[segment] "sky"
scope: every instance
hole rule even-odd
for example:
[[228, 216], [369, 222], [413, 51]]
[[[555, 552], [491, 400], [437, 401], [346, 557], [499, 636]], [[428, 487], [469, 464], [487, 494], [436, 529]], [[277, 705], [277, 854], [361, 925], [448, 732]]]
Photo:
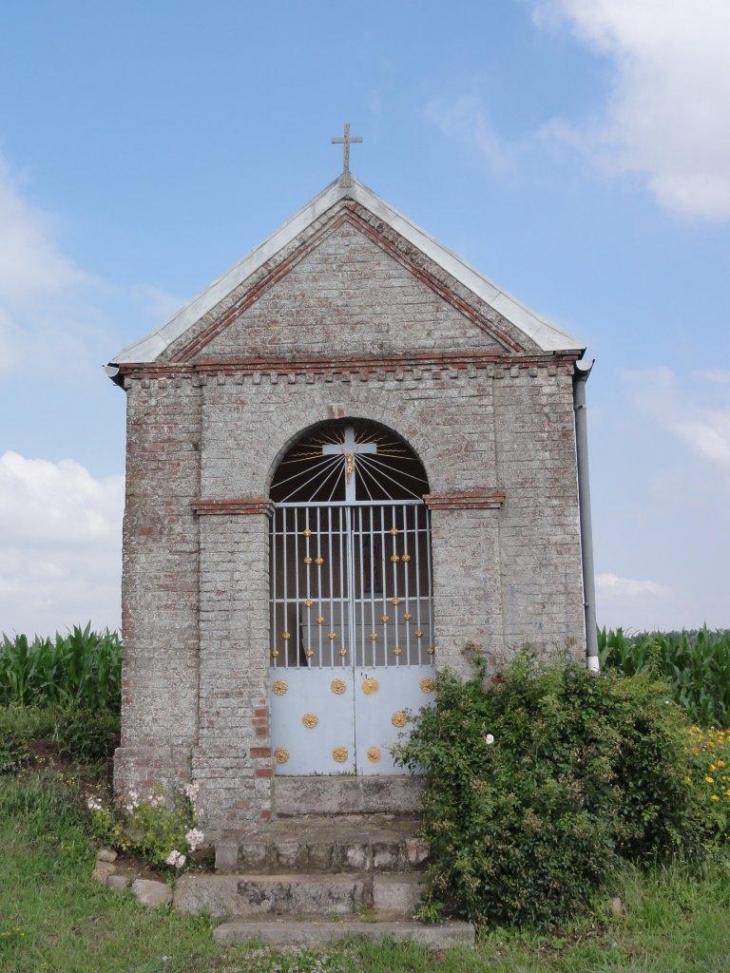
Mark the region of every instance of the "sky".
[[128, 343], [154, 329], [327, 185], [341, 169], [341, 149], [330, 144], [346, 120], [365, 142], [352, 148], [352, 170], [361, 181], [523, 303], [583, 340], [596, 364], [588, 384], [590, 452], [599, 624], [631, 630], [730, 627], [730, 335], [727, 317], [730, 235], [730, 2], [717, 0], [374, 0], [357, 4], [316, 0], [253, 4], [228, 0], [127, 0], [122, 4], [92, 0], [11, 0], [0, 7], [0, 496], [0, 631], [47, 635], [90, 620], [95, 627], [119, 626], [125, 402], [100, 367]]

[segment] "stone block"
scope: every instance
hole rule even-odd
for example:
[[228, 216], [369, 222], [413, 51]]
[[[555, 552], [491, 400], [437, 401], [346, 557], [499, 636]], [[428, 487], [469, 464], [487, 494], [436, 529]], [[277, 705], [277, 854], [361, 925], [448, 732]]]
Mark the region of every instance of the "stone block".
[[428, 859], [430, 853], [430, 849], [428, 843], [418, 838], [408, 838], [405, 842], [404, 856], [406, 861], [409, 865], [418, 866], [424, 864]]
[[342, 875], [247, 875], [216, 876], [187, 874], [177, 881], [174, 897], [175, 909], [186, 914], [208, 914], [214, 918], [229, 916], [299, 915], [340, 916], [350, 915], [370, 904], [365, 883], [357, 877]]
[[130, 883], [130, 879], [128, 876], [120, 874], [113, 874], [108, 877], [106, 881], [106, 886], [111, 889], [117, 891], [123, 891], [129, 887]]
[[418, 877], [410, 875], [387, 875], [375, 874], [373, 880], [373, 907], [379, 912], [406, 917], [411, 917], [415, 914], [422, 892], [422, 883]]
[[163, 882], [141, 879], [136, 879], [132, 884], [132, 892], [141, 904], [153, 908], [158, 908], [170, 904], [173, 899], [173, 893], [170, 887]]
[[426, 925], [412, 921], [308, 920], [289, 917], [285, 920], [251, 920], [233, 919], [218, 926], [213, 933], [217, 942], [223, 945], [245, 942], [254, 939], [268, 946], [297, 946], [326, 944], [355, 936], [376, 940], [386, 937], [401, 941], [412, 941], [434, 949], [440, 949], [455, 946], [473, 946], [475, 941], [474, 926], [465, 922], [449, 922], [439, 925]]
[[106, 884], [109, 877], [115, 874], [116, 868], [113, 863], [102, 861], [96, 861], [94, 869], [92, 874], [94, 878], [102, 884]]

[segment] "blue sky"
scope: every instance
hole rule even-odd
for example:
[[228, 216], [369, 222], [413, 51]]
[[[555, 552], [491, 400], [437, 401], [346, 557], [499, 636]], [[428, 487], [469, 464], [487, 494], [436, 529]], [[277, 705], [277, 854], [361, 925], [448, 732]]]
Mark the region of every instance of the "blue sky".
[[730, 626], [730, 342], [726, 315], [730, 230], [730, 6], [722, 0], [550, 0], [335, 2], [87, 2], [27, 0], [0, 11], [0, 413], [0, 630], [49, 632], [89, 618], [97, 625], [118, 625], [125, 399], [99, 368], [124, 345], [155, 327], [331, 181], [340, 167], [340, 150], [329, 144], [347, 119], [365, 144], [353, 148], [352, 169], [363, 182], [523, 302], [585, 340], [597, 364], [589, 384], [591, 456], [600, 623], [630, 627]]

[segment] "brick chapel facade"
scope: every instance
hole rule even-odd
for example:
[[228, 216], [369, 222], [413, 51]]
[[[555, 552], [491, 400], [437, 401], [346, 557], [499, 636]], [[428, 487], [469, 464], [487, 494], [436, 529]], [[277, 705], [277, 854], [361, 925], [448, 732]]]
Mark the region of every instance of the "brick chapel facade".
[[[360, 656], [352, 663], [376, 690], [415, 649], [420, 686], [427, 665], [465, 670], [464, 645], [469, 642], [502, 659], [527, 642], [545, 654], [567, 645], [586, 652], [574, 409], [574, 371], [585, 349], [575, 339], [536, 316], [450, 253], [358, 181], [344, 175], [156, 332], [123, 350], [108, 369], [127, 396], [126, 498], [123, 564], [123, 630], [124, 652], [122, 738], [114, 763], [118, 791], [198, 781], [205, 828], [211, 836], [275, 816], [292, 800], [302, 810], [322, 800], [327, 777], [349, 769], [363, 799], [385, 800], [409, 787], [391, 767], [391, 777], [379, 776], [381, 743], [344, 768], [327, 760], [351, 759], [371, 731], [348, 716], [363, 741], [322, 737], [321, 755], [301, 773], [291, 771], [298, 740], [322, 731], [335, 695], [313, 704], [280, 746], [275, 715], [291, 683], [284, 663], [308, 675], [315, 663], [328, 671], [320, 693], [328, 693], [334, 666], [349, 679], [348, 654], [359, 639], [383, 646], [380, 658]], [[364, 443], [378, 441], [357, 430], [380, 430], [402, 446], [368, 460], [342, 450], [342, 484], [359, 462], [366, 490], [365, 461], [386, 472], [381, 493], [362, 504], [394, 510], [416, 473], [388, 474], [388, 454], [420, 463], [423, 486], [413, 493], [429, 532], [418, 575], [410, 573], [426, 528], [403, 526], [383, 527], [339, 529], [322, 561], [315, 592], [317, 557], [304, 558], [304, 543], [317, 540], [317, 531], [285, 526], [272, 534], [274, 477], [296, 443], [322, 429], [325, 443], [345, 443], [347, 428]], [[406, 571], [396, 596], [375, 570], [382, 555], [385, 576]], [[332, 495], [295, 515], [332, 516]], [[307, 479], [295, 462], [294, 485], [306, 492]], [[412, 555], [396, 546], [413, 534]], [[342, 697], [358, 692], [357, 672]], [[313, 462], [327, 467], [316, 445]]]

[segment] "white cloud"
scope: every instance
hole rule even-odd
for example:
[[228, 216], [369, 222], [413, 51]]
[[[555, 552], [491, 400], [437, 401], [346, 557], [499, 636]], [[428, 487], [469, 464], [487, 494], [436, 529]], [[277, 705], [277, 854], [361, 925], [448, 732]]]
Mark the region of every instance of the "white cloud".
[[30, 203], [24, 194], [22, 182], [13, 175], [4, 159], [0, 155], [0, 374], [31, 367], [36, 371], [70, 374], [97, 374], [101, 365], [123, 344], [114, 325], [114, 317], [137, 318], [147, 327], [159, 326], [185, 302], [157, 286], [144, 284], [121, 289], [79, 268], [63, 253], [58, 240], [58, 222], [54, 217]]
[[27, 365], [31, 359], [36, 366], [56, 367], [60, 362], [69, 363], [84, 357], [89, 333], [98, 328], [98, 313], [94, 302], [103, 288], [102, 282], [75, 266], [58, 248], [55, 221], [51, 216], [29, 203], [22, 195], [19, 181], [13, 177], [5, 161], [0, 156], [0, 373]]
[[121, 559], [121, 527], [124, 485], [122, 475], [96, 479], [82, 466], [69, 458], [56, 463], [45, 460], [28, 459], [14, 452], [6, 452], [0, 458], [0, 630], [50, 634], [57, 629], [91, 620], [96, 627], [118, 626]]
[[730, 218], [730, 8], [728, 0], [542, 0], [537, 4], [535, 22], [544, 25], [567, 19], [579, 39], [600, 54], [613, 60], [615, 71], [612, 92], [601, 119], [589, 129], [580, 130], [563, 119], [555, 120], [544, 128], [543, 135], [567, 142], [613, 170], [640, 172], [661, 204], [673, 211], [692, 216], [721, 220]]
[[425, 114], [447, 137], [456, 139], [470, 145], [475, 145], [482, 156], [497, 175], [504, 175], [514, 169], [515, 161], [515, 152], [497, 133], [489, 121], [483, 107], [478, 99], [473, 97], [463, 97], [453, 101], [438, 99], [432, 100], [426, 107]]
[[672, 589], [667, 585], [648, 580], [638, 580], [620, 577], [613, 573], [601, 573], [596, 576], [596, 587], [597, 597], [601, 604], [620, 604], [640, 598], [666, 599], [672, 597]]
[[675, 435], [700, 457], [730, 474], [730, 384], [717, 372], [705, 373], [699, 372], [682, 379], [667, 367], [626, 372], [624, 378], [633, 387], [634, 395], [639, 404], [665, 428]]

